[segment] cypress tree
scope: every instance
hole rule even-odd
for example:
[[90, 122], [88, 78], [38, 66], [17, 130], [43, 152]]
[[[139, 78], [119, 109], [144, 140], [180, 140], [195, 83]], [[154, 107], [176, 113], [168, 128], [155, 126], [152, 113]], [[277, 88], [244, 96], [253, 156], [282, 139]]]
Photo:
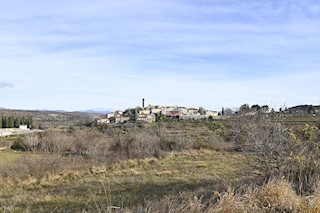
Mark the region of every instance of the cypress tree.
[[19, 128], [21, 123], [20, 118], [21, 117], [16, 117], [14, 122], [14, 126], [15, 128]]
[[14, 128], [14, 118], [15, 117], [11, 116], [9, 118], [9, 128]]
[[10, 124], [9, 123], [9, 118], [7, 117], [5, 117], [5, 128], [9, 128]]

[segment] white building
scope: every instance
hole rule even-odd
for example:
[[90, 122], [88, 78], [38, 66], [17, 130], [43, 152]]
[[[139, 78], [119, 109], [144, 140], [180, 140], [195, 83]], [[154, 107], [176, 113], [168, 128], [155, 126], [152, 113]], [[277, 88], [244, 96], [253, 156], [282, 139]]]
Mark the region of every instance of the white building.
[[18, 127], [22, 130], [28, 130], [28, 126], [26, 125], [21, 125]]
[[104, 118], [102, 119], [98, 119], [97, 122], [99, 124], [103, 124], [110, 123], [110, 120], [108, 118]]
[[156, 114], [161, 112], [161, 109], [159, 108], [151, 108], [151, 112], [152, 114]]
[[184, 115], [188, 114], [188, 109], [185, 107], [178, 107], [177, 110], [178, 111], [180, 115]]
[[142, 115], [149, 115], [150, 114], [150, 110], [146, 109], [139, 111], [139, 114]]
[[115, 117], [115, 113], [108, 113], [106, 116], [108, 119], [111, 118]]
[[218, 116], [218, 112], [209, 110], [207, 110], [206, 113], [207, 116], [217, 117]]

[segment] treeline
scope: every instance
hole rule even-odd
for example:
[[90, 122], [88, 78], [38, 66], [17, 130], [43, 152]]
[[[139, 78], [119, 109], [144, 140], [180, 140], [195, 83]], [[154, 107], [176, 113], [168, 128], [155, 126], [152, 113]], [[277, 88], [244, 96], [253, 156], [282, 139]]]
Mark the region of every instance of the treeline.
[[30, 128], [32, 127], [33, 121], [31, 117], [23, 117], [5, 116], [1, 116], [0, 119], [0, 128], [19, 128], [20, 125], [27, 125], [29, 129]]

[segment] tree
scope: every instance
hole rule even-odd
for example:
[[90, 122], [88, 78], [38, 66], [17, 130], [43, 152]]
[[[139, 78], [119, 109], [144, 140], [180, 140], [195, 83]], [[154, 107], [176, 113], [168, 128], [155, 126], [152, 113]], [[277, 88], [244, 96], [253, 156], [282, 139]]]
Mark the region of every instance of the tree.
[[269, 106], [267, 105], [263, 105], [261, 108], [262, 112], [268, 112], [269, 110]]
[[3, 119], [4, 125], [3, 124], [4, 128], [9, 128], [10, 124], [9, 123], [9, 118], [8, 117], [4, 117], [4, 121]]
[[29, 117], [27, 121], [28, 128], [32, 128], [33, 122], [33, 121], [32, 117]]
[[226, 116], [230, 116], [234, 114], [234, 111], [232, 109], [228, 108], [224, 108], [224, 115]]
[[0, 117], [0, 128], [2, 128], [2, 117]]
[[200, 114], [201, 115], [205, 115], [206, 113], [206, 112], [205, 108], [201, 107], [200, 107], [198, 111]]
[[312, 115], [316, 113], [314, 108], [311, 104], [311, 106], [309, 106], [308, 110], [308, 114], [312, 114]]
[[240, 106], [239, 113], [241, 114], [245, 114], [249, 112], [250, 112], [250, 108], [249, 104], [244, 104]]
[[9, 119], [8, 124], [9, 122], [9, 127], [7, 128], [14, 128], [14, 117], [13, 116], [9, 116], [8, 121]]
[[260, 105], [256, 104], [251, 106], [251, 111], [256, 112], [260, 112], [261, 108]]
[[320, 179], [320, 148], [319, 144], [320, 136], [320, 131], [318, 127], [307, 125], [303, 127], [291, 127], [285, 124], [281, 114], [275, 114], [271, 116], [263, 114], [252, 116], [240, 116], [235, 119], [231, 126], [231, 130], [235, 144], [243, 152], [248, 154], [247, 162], [263, 174], [265, 178], [270, 179], [275, 178], [284, 178], [291, 182], [295, 187], [297, 192], [300, 194], [310, 193], [314, 191]]
[[130, 120], [128, 121], [132, 122], [136, 122], [137, 118], [137, 117], [139, 113], [142, 109], [141, 107], [135, 107], [137, 108], [126, 109], [123, 113], [122, 115], [125, 117], [130, 117]]
[[16, 117], [14, 122], [14, 126], [15, 128], [19, 128], [21, 123], [20, 121], [20, 117]]

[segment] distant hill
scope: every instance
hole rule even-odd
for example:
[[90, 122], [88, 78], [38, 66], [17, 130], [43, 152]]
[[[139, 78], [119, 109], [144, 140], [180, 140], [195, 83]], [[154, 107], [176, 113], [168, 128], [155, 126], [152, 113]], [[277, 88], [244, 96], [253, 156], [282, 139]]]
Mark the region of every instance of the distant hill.
[[90, 112], [92, 113], [84, 112], [74, 112], [56, 111], [34, 110], [16, 110], [4, 109], [0, 109], [0, 116], [9, 116], [11, 115], [17, 117], [32, 117], [34, 126], [36, 128], [65, 127], [84, 124], [89, 123], [102, 116], [100, 113], [96, 113]]
[[81, 111], [82, 112], [88, 113], [101, 114], [107, 114], [111, 112], [111, 110], [97, 109], [93, 109], [89, 110]]
[[287, 109], [286, 112], [287, 113], [297, 115], [320, 115], [320, 105], [315, 106], [313, 105], [299, 105]]

